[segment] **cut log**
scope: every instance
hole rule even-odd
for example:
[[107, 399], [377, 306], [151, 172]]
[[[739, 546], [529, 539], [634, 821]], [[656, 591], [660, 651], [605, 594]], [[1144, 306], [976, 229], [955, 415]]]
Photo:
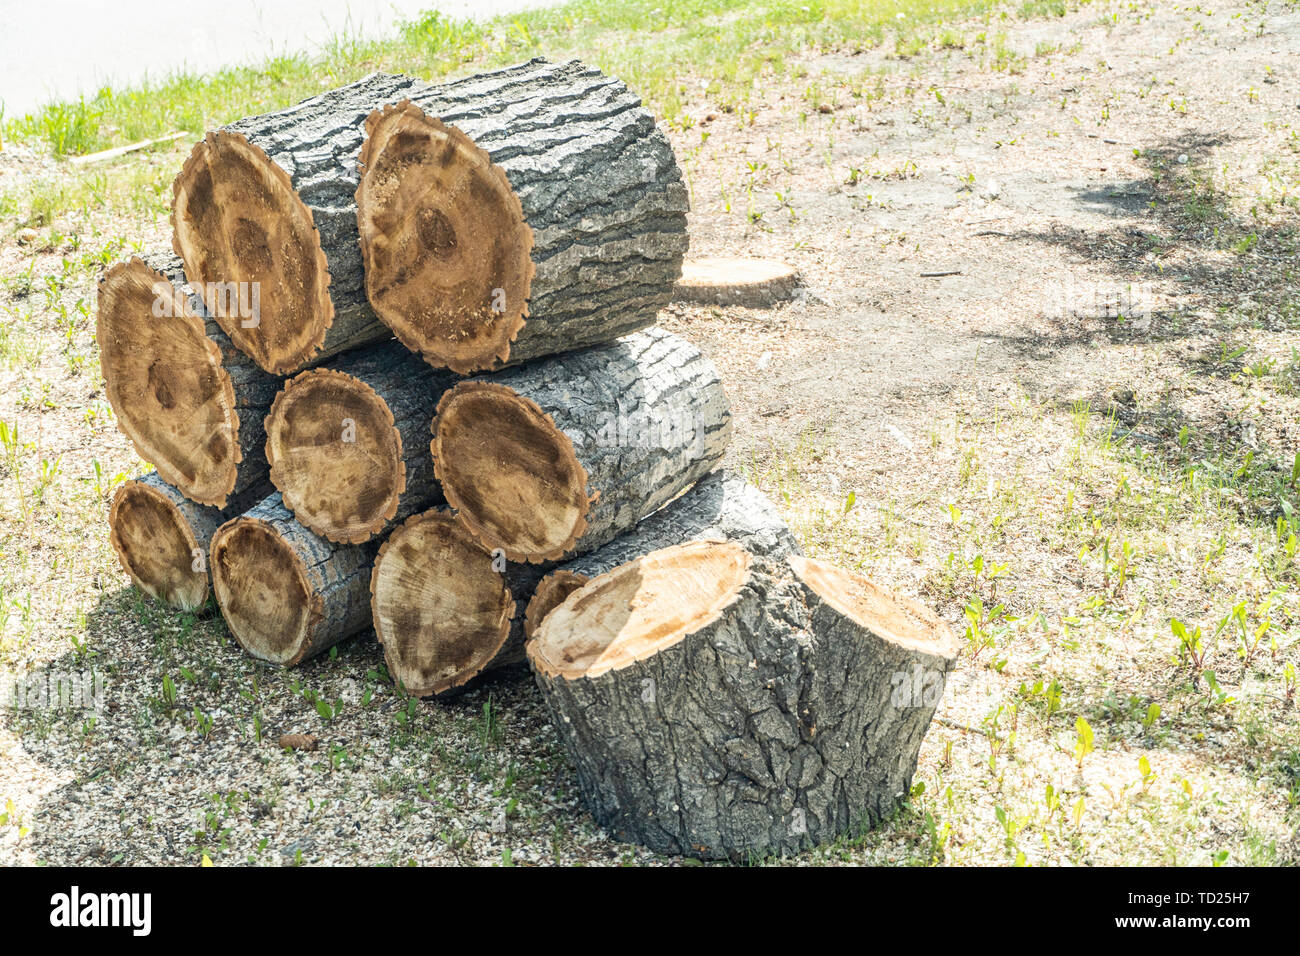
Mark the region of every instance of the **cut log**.
[[722, 469], [701, 479], [692, 489], [637, 524], [636, 527], [593, 552], [573, 559], [545, 576], [536, 586], [525, 610], [524, 633], [529, 639], [552, 609], [591, 579], [652, 551], [697, 540], [735, 541], [754, 555], [776, 558], [802, 553], [798, 543], [766, 495], [738, 475]]
[[658, 852], [727, 859], [800, 850], [877, 824], [907, 796], [922, 741], [959, 648], [950, 628], [925, 608], [851, 573], [798, 555], [781, 561], [752, 557], [739, 544], [696, 542], [655, 552], [590, 581], [549, 614], [526, 650], [564, 749], [576, 768], [580, 794], [596, 820], [618, 839], [641, 843]]
[[524, 604], [546, 567], [510, 563], [486, 550], [447, 510], [435, 509], [413, 517], [396, 529], [380, 549], [371, 579], [373, 624], [391, 676], [410, 694], [422, 697], [443, 695], [463, 688], [474, 678], [487, 671], [523, 662], [523, 637], [519, 624]]
[[414, 513], [443, 501], [427, 446], [428, 430], [440, 396], [454, 383], [450, 373], [433, 369], [395, 340], [348, 354], [327, 367], [304, 372], [288, 382], [276, 399], [266, 420], [266, 453], [272, 482], [283, 494], [284, 503], [304, 526], [330, 541], [358, 544]]
[[[354, 201], [358, 177], [356, 162], [368, 113], [382, 104], [402, 99], [424, 84], [405, 76], [374, 74], [354, 83], [323, 93], [278, 112], [250, 117], [209, 133], [196, 145], [173, 184], [172, 220], [175, 252], [184, 260], [186, 273], [234, 343], [268, 371], [284, 375], [344, 350], [392, 336], [366, 303]], [[257, 291], [256, 316], [243, 309], [218, 308], [214, 300], [234, 294], [249, 304]]]
[[439, 402], [431, 450], [446, 499], [457, 510], [458, 518], [489, 550], [500, 549], [509, 561], [540, 563], [595, 550], [661, 507], [717, 465], [730, 438], [730, 409], [715, 367], [690, 343], [661, 329], [648, 329], [605, 346], [559, 355], [457, 384]]
[[576, 61], [554, 65], [541, 60], [448, 85], [412, 91], [408, 100], [379, 109], [368, 118], [356, 199], [369, 302], [400, 339], [432, 364], [467, 374], [611, 340], [650, 325], [668, 300], [686, 249], [687, 192], [670, 145], [635, 95], [622, 83]]
[[210, 562], [215, 599], [235, 639], [252, 657], [290, 667], [326, 650], [369, 626], [368, 582], [378, 541], [374, 540], [361, 545], [334, 544], [303, 527], [285, 507], [277, 491], [243, 514], [221, 526], [212, 538]]
[[791, 297], [799, 284], [800, 274], [794, 267], [780, 261], [763, 259], [703, 258], [685, 261], [673, 294], [673, 300], [709, 304], [763, 307]]
[[766, 497], [739, 477], [718, 471], [611, 543], [563, 568], [506, 561], [500, 553], [494, 556], [446, 510], [436, 509], [412, 518], [392, 533], [377, 557], [371, 583], [374, 626], [391, 674], [416, 696], [442, 695], [465, 687], [477, 677], [524, 661], [524, 645], [545, 613], [590, 577], [663, 546], [696, 539], [737, 540], [757, 553], [779, 556], [798, 552], [798, 546]]
[[109, 517], [110, 541], [123, 568], [138, 588], [155, 599], [174, 608], [190, 611], [203, 606], [209, 592], [208, 549], [213, 534], [224, 521], [238, 513], [246, 502], [238, 499], [225, 509], [201, 505], [189, 499], [154, 473], [124, 483], [113, 496]]
[[141, 457], [155, 466], [160, 477], [200, 504], [225, 507], [229, 498], [266, 484], [267, 466], [262, 450], [265, 440], [263, 420], [282, 380], [261, 370], [233, 344], [184, 283], [181, 261], [167, 254], [144, 260], [137, 258], [113, 266], [99, 282], [96, 329], [106, 393], [120, 427]]

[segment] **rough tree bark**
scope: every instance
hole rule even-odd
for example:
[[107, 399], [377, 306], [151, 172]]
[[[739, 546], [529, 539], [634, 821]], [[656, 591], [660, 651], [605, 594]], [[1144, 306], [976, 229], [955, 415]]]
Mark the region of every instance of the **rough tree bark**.
[[[363, 140], [365, 119], [373, 109], [429, 86], [409, 77], [378, 73], [276, 112], [247, 118], [209, 133], [197, 144], [174, 182], [172, 212], [175, 251], [184, 261], [186, 272], [235, 344], [268, 371], [284, 375], [344, 350], [392, 336], [366, 303], [354, 197], [358, 181], [357, 158]], [[250, 301], [254, 282], [258, 291], [257, 318], [214, 306], [227, 282]]]
[[452, 374], [431, 368], [395, 340], [347, 354], [325, 368], [309, 370], [290, 380], [275, 400], [266, 421], [266, 452], [272, 482], [283, 494], [285, 504], [305, 527], [332, 541], [356, 544], [364, 541], [410, 515], [443, 501], [426, 442], [430, 423], [440, 397], [455, 382]]
[[212, 538], [210, 560], [214, 596], [231, 631], [241, 646], [255, 658], [291, 667], [323, 651], [369, 626], [368, 582], [378, 544], [376, 539], [361, 545], [336, 544], [318, 536], [301, 525], [284, 506], [279, 492], [272, 493], [244, 514], [222, 525]]
[[[114, 495], [109, 514], [110, 541], [123, 568], [138, 588], [163, 603], [184, 610], [195, 610], [203, 605], [209, 592], [208, 549], [212, 536], [220, 525], [249, 504], [249, 493], [235, 499], [224, 509], [197, 504], [154, 473], [124, 483]], [[259, 496], [269, 487], [264, 483], [248, 491]]]
[[668, 300], [686, 249], [687, 192], [669, 142], [625, 84], [577, 61], [555, 65], [539, 60], [451, 84], [412, 90], [408, 100], [379, 109], [369, 117], [356, 198], [369, 301], [399, 338], [433, 364], [466, 374], [608, 341], [649, 325]]
[[596, 820], [619, 839], [639, 842], [659, 852], [728, 859], [800, 850], [876, 824], [907, 795], [922, 740], [959, 649], [951, 631], [929, 611], [852, 573], [796, 555], [781, 561], [752, 557], [738, 545], [696, 542], [652, 553], [595, 579], [550, 613], [526, 648], [536, 678], [577, 775], [580, 793]]
[[152, 463], [161, 477], [201, 504], [224, 508], [229, 498], [266, 484], [267, 466], [262, 450], [265, 440], [263, 420], [282, 380], [263, 371], [234, 346], [197, 297], [185, 285], [180, 261], [169, 254], [115, 264], [99, 282], [96, 332], [106, 393], [120, 427], [142, 458]]
[[605, 346], [555, 356], [457, 384], [439, 401], [431, 449], [444, 494], [462, 522], [489, 550], [500, 549], [508, 560], [538, 563], [592, 551], [627, 530], [713, 469], [724, 454], [731, 430], [729, 405], [716, 369], [691, 343], [654, 327]]
[[665, 547], [699, 540], [736, 541], [754, 555], [776, 558], [802, 553], [798, 543], [767, 497], [740, 476], [721, 469], [704, 477], [689, 491], [638, 523], [634, 528], [595, 551], [570, 560], [541, 578], [527, 604], [522, 635], [531, 638], [547, 614], [570, 594], [595, 577], [629, 561]]

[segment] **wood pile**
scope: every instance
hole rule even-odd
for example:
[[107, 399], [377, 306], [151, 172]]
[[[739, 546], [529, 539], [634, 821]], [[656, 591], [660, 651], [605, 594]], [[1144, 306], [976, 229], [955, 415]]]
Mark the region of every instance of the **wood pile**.
[[[687, 193], [669, 142], [626, 85], [583, 64], [534, 61], [440, 85], [380, 73], [282, 110], [207, 133], [174, 181], [172, 249], [115, 265], [100, 280], [97, 332], [108, 397], [123, 431], [155, 471], [118, 489], [109, 511], [110, 539], [133, 583], [160, 602], [193, 611], [212, 597], [241, 648], [258, 659], [290, 667], [373, 628], [390, 674], [408, 694], [445, 699], [491, 675], [531, 669], [593, 816], [615, 835], [666, 852], [725, 858], [808, 847], [878, 820], [905, 796], [938, 695], [899, 695], [899, 674], [941, 683], [957, 656], [952, 633], [932, 614], [861, 577], [804, 557], [785, 524], [759, 490], [720, 467], [731, 435], [731, 411], [716, 368], [692, 344], [654, 325], [657, 313], [683, 286]], [[795, 275], [713, 260], [691, 278], [714, 301], [737, 301], [748, 282], [765, 302], [787, 293]]]

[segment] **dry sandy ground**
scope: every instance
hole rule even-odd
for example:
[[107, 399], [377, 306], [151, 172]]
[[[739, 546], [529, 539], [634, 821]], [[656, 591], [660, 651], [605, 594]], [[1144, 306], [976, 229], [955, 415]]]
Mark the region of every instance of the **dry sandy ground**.
[[[807, 285], [796, 301], [768, 310], [673, 306], [662, 320], [709, 351], [721, 369], [737, 415], [733, 460], [771, 493], [814, 553], [855, 565], [936, 606], [969, 644], [923, 752], [913, 804], [879, 832], [791, 862], [1114, 863], [1295, 862], [1298, 749], [1294, 696], [1296, 570], [1264, 562], [1278, 509], [1271, 470], [1252, 483], [1249, 461], [1289, 461], [1297, 446], [1296, 196], [1300, 194], [1300, 7], [1240, 2], [1209, 10], [1137, 3], [1089, 6], [1061, 18], [957, 24], [912, 57], [890, 48], [822, 56], [755, 90], [749, 114], [698, 102], [693, 125], [672, 134], [692, 187], [692, 253], [780, 257], [802, 268]], [[502, 680], [446, 706], [395, 699], [370, 637], [288, 675], [244, 659], [214, 614], [195, 619], [154, 609], [125, 589], [95, 520], [68, 519], [8, 577], [30, 610], [13, 609], [8, 665], [105, 670], [108, 707], [96, 720], [15, 714], [0, 731], [0, 797], [14, 800], [9, 827], [0, 827], [0, 861], [53, 863], [238, 862], [672, 862], [609, 841], [576, 804], [572, 779], [528, 680]], [[133, 465], [110, 423], [72, 431], [39, 423], [94, 407], [85, 378], [50, 374], [52, 412], [29, 399], [11, 413], [84, 481], [92, 457], [112, 473]], [[1170, 617], [1213, 627], [1240, 600], [1251, 623], [1272, 621], [1260, 652], [1238, 655], [1225, 637], [1197, 670], [1178, 657]], [[1212, 490], [1187, 477], [1188, 461], [1238, 463], [1248, 453], [1246, 476]], [[301, 730], [323, 739], [316, 754], [280, 752], [274, 739]], [[1079, 718], [1095, 733], [1095, 750], [1080, 744]], [[68, 634], [84, 634], [86, 652], [70, 651]]]

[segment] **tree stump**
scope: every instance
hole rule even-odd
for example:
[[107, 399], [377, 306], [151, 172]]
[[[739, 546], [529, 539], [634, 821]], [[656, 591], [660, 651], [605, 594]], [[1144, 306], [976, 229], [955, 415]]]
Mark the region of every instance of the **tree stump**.
[[282, 493], [285, 504], [306, 528], [332, 541], [357, 544], [416, 512], [443, 501], [425, 439], [438, 401], [453, 382], [451, 374], [431, 368], [395, 340], [345, 355], [329, 367], [305, 371], [289, 381], [277, 397], [266, 420], [266, 457], [270, 464], [270, 479]]
[[199, 503], [224, 508], [229, 498], [266, 484], [267, 466], [262, 450], [265, 439], [263, 419], [282, 380], [264, 372], [235, 347], [197, 297], [185, 287], [181, 263], [167, 254], [146, 261], [138, 258], [114, 265], [99, 282], [96, 333], [106, 394], [123, 433], [130, 439], [138, 455], [155, 466], [160, 477]]
[[727, 859], [796, 851], [875, 825], [907, 796], [921, 743], [959, 649], [954, 635], [935, 614], [855, 574], [797, 555], [781, 561], [752, 557], [739, 544], [697, 542], [656, 551], [596, 578], [552, 610], [527, 646], [527, 654], [566, 751], [575, 766], [580, 793], [595, 819], [618, 839], [639, 842], [658, 852]]
[[634, 528], [595, 551], [570, 560], [541, 579], [528, 602], [524, 622], [524, 635], [531, 638], [546, 615], [569, 595], [595, 577], [658, 549], [698, 540], [735, 541], [752, 554], [775, 558], [802, 553], [799, 545], [767, 497], [740, 476], [721, 469], [704, 477], [690, 490], [640, 522]]
[[715, 467], [725, 451], [731, 429], [729, 404], [715, 368], [691, 343], [654, 327], [606, 346], [558, 355], [457, 384], [439, 401], [431, 449], [442, 490], [461, 521], [491, 551], [499, 548], [509, 561], [538, 563], [595, 550], [658, 509]]
[[758, 308], [768, 306], [792, 296], [799, 283], [800, 275], [794, 267], [780, 261], [765, 259], [703, 258], [684, 261], [681, 277], [674, 288], [673, 300], [720, 305], [738, 305]]
[[189, 499], [154, 473], [126, 482], [115, 492], [110, 509], [110, 541], [124, 570], [139, 589], [158, 601], [181, 610], [192, 611], [204, 605], [209, 591], [208, 549], [211, 538], [222, 522], [237, 513], [245, 502], [235, 501], [225, 510], [199, 504]]
[[369, 301], [398, 338], [432, 364], [465, 374], [609, 341], [650, 325], [668, 300], [686, 249], [687, 192], [669, 142], [626, 85], [576, 61], [556, 65], [539, 60], [447, 85], [411, 91], [410, 99], [375, 111], [367, 121], [356, 200]]
[[221, 526], [212, 538], [210, 562], [214, 595], [229, 628], [240, 645], [255, 658], [286, 666], [296, 665], [369, 626], [368, 582], [378, 542], [373, 541], [360, 545], [336, 544], [314, 534], [295, 520], [276, 491], [245, 513]]
[[[423, 83], [406, 76], [375, 74], [272, 113], [250, 117], [209, 133], [196, 145], [173, 184], [172, 220], [175, 252], [184, 260], [185, 272], [234, 343], [267, 371], [284, 375], [344, 350], [392, 336], [366, 303], [354, 201], [358, 177], [356, 161], [363, 140], [365, 118], [378, 106], [404, 98]], [[215, 299], [227, 299], [232, 291], [249, 303], [257, 290], [257, 316], [215, 306]]]

